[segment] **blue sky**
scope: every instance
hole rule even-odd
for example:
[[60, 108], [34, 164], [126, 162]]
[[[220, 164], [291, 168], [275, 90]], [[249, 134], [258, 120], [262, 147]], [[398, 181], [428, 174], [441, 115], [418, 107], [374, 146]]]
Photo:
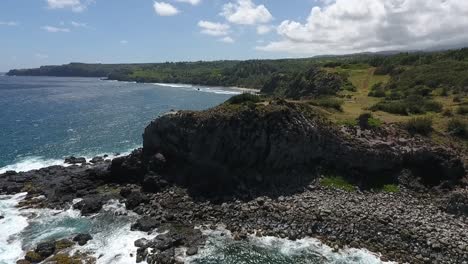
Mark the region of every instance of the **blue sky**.
[[440, 45], [460, 45], [467, 42], [468, 34], [463, 34], [468, 26], [468, 1], [464, 0], [156, 0], [0, 0], [0, 72], [11, 69], [72, 62], [100, 62], [104, 63], [182, 61], [197, 60], [299, 57], [323, 54], [342, 54], [352, 52], [423, 48]]

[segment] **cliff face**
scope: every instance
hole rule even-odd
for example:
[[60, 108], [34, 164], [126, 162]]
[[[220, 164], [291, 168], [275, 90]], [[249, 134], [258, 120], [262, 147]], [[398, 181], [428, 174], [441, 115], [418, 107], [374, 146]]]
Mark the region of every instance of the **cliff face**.
[[335, 170], [361, 183], [396, 181], [404, 168], [412, 172], [412, 177], [419, 177], [425, 183], [433, 186], [446, 182], [453, 184], [460, 181], [465, 175], [463, 164], [456, 154], [423, 141], [409, 138], [397, 138], [387, 131], [375, 132], [347, 129], [334, 126], [307, 105], [293, 104], [280, 101], [274, 101], [267, 104], [224, 104], [215, 108], [199, 112], [186, 111], [170, 113], [153, 121], [145, 130], [143, 137], [144, 141], [143, 154], [148, 158], [162, 152], [167, 160], [168, 167], [166, 173], [170, 180], [190, 186], [206, 187], [210, 189], [229, 189], [240, 186], [250, 185], [265, 186], [304, 183], [310, 176], [314, 176], [318, 167]]

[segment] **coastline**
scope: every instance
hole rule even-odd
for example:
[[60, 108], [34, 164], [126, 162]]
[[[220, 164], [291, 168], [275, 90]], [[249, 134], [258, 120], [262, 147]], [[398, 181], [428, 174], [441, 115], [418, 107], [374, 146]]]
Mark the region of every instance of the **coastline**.
[[[458, 207], [468, 196], [463, 184], [466, 174], [456, 151], [440, 148], [420, 138], [412, 138], [395, 127], [385, 127], [377, 131], [337, 128], [306, 106], [277, 100], [266, 105], [232, 104], [228, 103], [205, 111], [179, 111], [156, 119], [144, 130], [143, 149], [134, 150], [130, 155], [108, 160], [98, 156], [90, 163], [77, 164], [66, 167], [57, 166], [21, 173], [9, 171], [0, 176], [0, 190], [2, 194], [28, 193], [20, 208], [42, 208], [67, 209], [71, 205], [84, 216], [98, 215], [109, 200], [118, 200], [140, 217], [131, 226], [131, 231], [156, 232], [156, 238], [149, 240], [135, 240], [136, 258], [151, 263], [175, 263], [179, 251], [183, 256], [202, 253], [207, 239], [196, 226], [214, 230], [222, 224], [231, 232], [233, 241], [247, 241], [253, 237], [275, 237], [292, 241], [310, 238], [317, 238], [335, 251], [364, 248], [381, 256], [381, 260], [414, 263], [461, 263], [468, 255], [468, 225], [463, 207]], [[296, 161], [301, 160], [306, 164], [315, 164], [317, 155], [321, 158], [320, 167], [327, 166], [327, 158], [337, 167], [353, 166], [354, 176], [369, 181], [369, 175], [381, 175], [389, 169], [399, 168], [391, 179], [398, 184], [396, 191], [366, 187], [365, 182], [346, 190], [323, 184], [324, 170], [316, 168], [312, 171]], [[413, 174], [407, 164], [422, 169], [430, 163], [433, 173]], [[264, 134], [268, 134], [268, 144], [256, 144], [251, 142], [261, 142]], [[233, 162], [237, 170], [223, 170], [222, 166], [229, 166]], [[209, 152], [202, 146], [207, 140], [211, 142]], [[63, 251], [55, 251], [44, 258], [52, 258]], [[278, 174], [268, 169], [273, 167], [269, 162], [276, 165]], [[446, 175], [438, 174], [439, 170], [448, 171]], [[216, 178], [210, 178], [214, 167]], [[41, 249], [28, 248], [36, 253]], [[269, 129], [272, 127], [281, 127], [286, 129]], [[233, 146], [243, 146], [241, 151]], [[367, 161], [359, 163], [365, 156]], [[256, 159], [255, 166], [250, 165]]]

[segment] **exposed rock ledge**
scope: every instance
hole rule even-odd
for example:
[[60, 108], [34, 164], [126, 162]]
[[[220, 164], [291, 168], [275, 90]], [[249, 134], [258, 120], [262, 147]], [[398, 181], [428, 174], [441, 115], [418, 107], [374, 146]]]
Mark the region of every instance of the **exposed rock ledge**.
[[313, 176], [319, 167], [339, 171], [362, 185], [403, 181], [407, 182], [416, 179], [429, 186], [450, 186], [458, 183], [467, 175], [460, 154], [422, 139], [410, 137], [395, 127], [389, 127], [375, 131], [362, 131], [358, 129], [340, 128], [332, 124], [307, 105], [290, 103], [282, 101], [273, 101], [268, 104], [255, 105], [251, 104], [226, 104], [202, 112], [184, 111], [167, 114], [155, 120], [145, 129], [143, 150], [147, 160], [157, 153], [162, 153], [167, 160], [168, 167], [166, 173], [170, 180], [203, 190], [225, 190], [241, 186], [268, 186], [282, 184], [295, 184], [307, 181], [307, 176]]

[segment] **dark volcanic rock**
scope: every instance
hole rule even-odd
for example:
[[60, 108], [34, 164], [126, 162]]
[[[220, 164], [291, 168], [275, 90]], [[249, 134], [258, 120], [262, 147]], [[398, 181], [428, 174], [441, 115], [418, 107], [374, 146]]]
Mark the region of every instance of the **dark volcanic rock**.
[[145, 175], [146, 169], [143, 162], [142, 149], [136, 149], [129, 155], [124, 157], [120, 157], [113, 159], [110, 169], [112, 178], [110, 180], [121, 183], [129, 182], [131, 183], [140, 182], [143, 178], [144, 173]]
[[55, 243], [53, 242], [44, 242], [37, 245], [35, 252], [39, 254], [42, 258], [46, 258], [52, 255], [55, 251]]
[[97, 196], [86, 197], [81, 201], [73, 205], [73, 208], [76, 209], [80, 210], [83, 215], [89, 215], [97, 213], [100, 211], [104, 203], [102, 198], [103, 197], [95, 195]]
[[447, 212], [458, 215], [463, 215], [468, 216], [468, 189], [463, 189], [459, 190], [455, 190], [449, 194], [447, 199], [446, 199], [444, 208]]
[[77, 157], [79, 158], [72, 156], [68, 158], [66, 158], [64, 162], [68, 164], [81, 164], [86, 163], [86, 159], [83, 157]]
[[132, 231], [133, 230], [137, 230], [147, 232], [159, 227], [160, 226], [160, 222], [156, 219], [152, 217], [148, 216], [144, 216], [138, 220], [137, 221], [136, 223], [131, 226]]
[[132, 210], [142, 203], [146, 203], [149, 200], [147, 196], [138, 191], [133, 191], [127, 196], [127, 200], [125, 202], [126, 207], [128, 210]]
[[391, 132], [368, 131], [365, 136], [359, 131], [338, 127], [332, 124], [307, 105], [275, 101], [267, 105], [258, 105], [254, 107], [247, 105], [231, 105], [227, 103], [209, 110], [198, 112], [184, 111], [166, 115], [153, 121], [145, 130], [143, 137], [144, 155], [149, 158], [161, 152], [164, 156], [169, 170], [170, 180], [209, 192], [222, 191], [242, 185], [253, 186], [263, 186], [291, 184], [304, 182], [308, 172], [313, 172], [315, 167], [320, 166], [341, 170], [361, 183], [369, 183], [375, 179], [394, 183], [399, 172], [405, 168], [410, 170], [425, 183], [434, 186], [443, 182], [458, 183], [466, 173], [460, 158], [449, 150], [437, 147], [426, 141], [408, 138], [405, 142], [398, 141]]
[[80, 234], [76, 235], [73, 239], [73, 241], [77, 242], [80, 246], [86, 245], [89, 240], [92, 240], [92, 236], [89, 234]]

